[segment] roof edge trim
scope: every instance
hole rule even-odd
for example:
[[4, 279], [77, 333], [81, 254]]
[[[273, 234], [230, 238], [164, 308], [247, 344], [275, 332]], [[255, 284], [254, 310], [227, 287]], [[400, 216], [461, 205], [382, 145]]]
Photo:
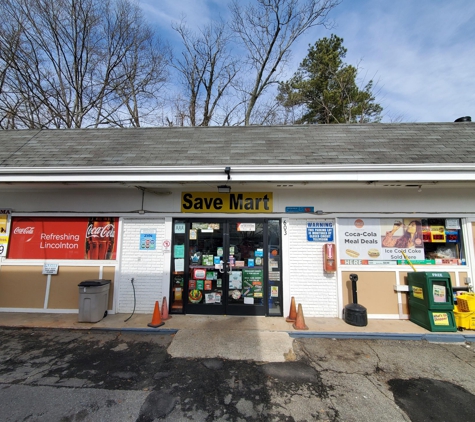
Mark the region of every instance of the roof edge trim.
[[388, 164], [368, 165], [364, 164], [344, 165], [308, 165], [292, 166], [278, 165], [248, 166], [224, 164], [220, 166], [211, 166], [207, 167], [197, 166], [182, 166], [141, 167], [118, 166], [86, 167], [0, 167], [0, 175], [68, 175], [77, 175], [126, 174], [131, 175], [136, 174], [195, 174], [225, 174], [225, 167], [231, 167], [231, 175], [239, 173], [244, 174], [254, 173], [252, 174], [309, 173], [346, 172], [404, 172], [417, 172], [440, 171], [452, 172], [465, 171], [475, 171], [475, 164], [439, 163], [441, 164]]

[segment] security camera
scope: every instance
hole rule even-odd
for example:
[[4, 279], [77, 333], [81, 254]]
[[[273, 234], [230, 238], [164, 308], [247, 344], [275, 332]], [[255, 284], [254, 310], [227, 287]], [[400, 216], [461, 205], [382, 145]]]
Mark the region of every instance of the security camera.
[[351, 281], [353, 282], [357, 282], [358, 280], [358, 275], [356, 274], [350, 274], [350, 276], [349, 276]]

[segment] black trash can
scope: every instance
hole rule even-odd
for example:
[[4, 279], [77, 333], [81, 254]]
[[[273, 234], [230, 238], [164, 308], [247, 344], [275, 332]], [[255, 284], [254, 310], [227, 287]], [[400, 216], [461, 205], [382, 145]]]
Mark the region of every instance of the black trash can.
[[108, 303], [111, 280], [97, 279], [95, 280], [85, 280], [78, 285], [79, 289], [79, 307], [78, 322], [97, 322], [104, 318], [107, 314]]

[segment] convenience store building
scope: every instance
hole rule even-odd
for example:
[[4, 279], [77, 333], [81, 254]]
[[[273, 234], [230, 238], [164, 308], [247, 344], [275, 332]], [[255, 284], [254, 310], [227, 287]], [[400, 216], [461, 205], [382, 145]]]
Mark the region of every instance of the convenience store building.
[[403, 253], [419, 271], [434, 270], [450, 273], [453, 286], [466, 287], [475, 277], [475, 125], [470, 122], [453, 123], [338, 125], [262, 127], [105, 129], [89, 130], [0, 131], [0, 312], [78, 312], [78, 283], [91, 279], [112, 280], [108, 312], [131, 313], [152, 313], [155, 302], [166, 296], [171, 313], [227, 315], [287, 316], [291, 298], [302, 304], [306, 317], [341, 317], [344, 306], [352, 301], [350, 273], [358, 274], [358, 301], [368, 309], [368, 318], [408, 319], [406, 274], [412, 270]]

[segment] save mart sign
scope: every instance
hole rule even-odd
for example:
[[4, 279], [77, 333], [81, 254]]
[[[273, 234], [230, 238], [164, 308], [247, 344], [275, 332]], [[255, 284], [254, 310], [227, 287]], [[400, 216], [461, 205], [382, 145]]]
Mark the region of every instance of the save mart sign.
[[273, 196], [271, 192], [264, 193], [260, 192], [242, 193], [221, 193], [199, 192], [183, 192], [181, 202], [181, 212], [186, 213], [271, 213], [273, 210]]

